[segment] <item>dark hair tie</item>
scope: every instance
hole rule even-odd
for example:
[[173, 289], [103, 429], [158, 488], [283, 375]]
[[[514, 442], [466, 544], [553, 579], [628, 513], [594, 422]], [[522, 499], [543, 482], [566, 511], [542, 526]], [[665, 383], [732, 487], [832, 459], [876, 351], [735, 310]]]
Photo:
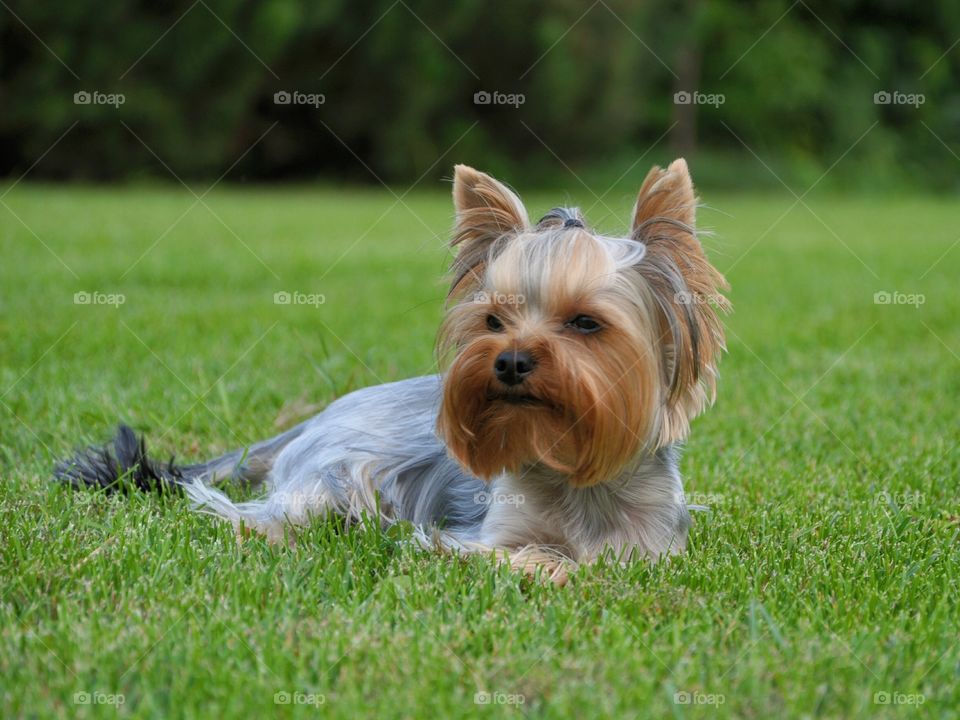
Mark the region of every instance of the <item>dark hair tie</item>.
[[584, 228], [584, 223], [580, 216], [578, 208], [555, 207], [542, 217], [538, 224], [538, 228], [549, 227], [553, 226], [553, 223], [558, 221], [562, 223], [561, 227], [564, 229], [573, 227]]

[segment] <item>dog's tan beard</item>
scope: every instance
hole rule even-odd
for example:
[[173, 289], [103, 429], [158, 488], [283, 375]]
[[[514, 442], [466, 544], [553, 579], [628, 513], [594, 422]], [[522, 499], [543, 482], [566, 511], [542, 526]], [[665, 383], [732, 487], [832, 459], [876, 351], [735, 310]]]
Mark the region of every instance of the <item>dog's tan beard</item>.
[[598, 361], [597, 357], [577, 357], [576, 347], [552, 347], [550, 342], [540, 342], [532, 349], [537, 361], [536, 371], [521, 385], [505, 389], [492, 379], [492, 361], [503, 348], [499, 341], [479, 339], [462, 350], [450, 368], [445, 381], [438, 428], [452, 456], [479, 478], [490, 479], [503, 472], [520, 473], [525, 466], [540, 465], [565, 476], [573, 486], [589, 486], [615, 477], [637, 453], [644, 441], [650, 424], [649, 388], [645, 366], [623, 366], [615, 360]]
[[[496, 387], [491, 370], [494, 359], [501, 348], [499, 343], [479, 340], [459, 355], [450, 368], [445, 383], [438, 427], [452, 456], [479, 478], [489, 479], [504, 471], [516, 473], [525, 465], [540, 463], [558, 472], [567, 473], [573, 468], [561, 459], [557, 441], [564, 432], [564, 412], [544, 391], [543, 383], [531, 381], [515, 389], [507, 390]], [[542, 361], [536, 371], [542, 373]]]

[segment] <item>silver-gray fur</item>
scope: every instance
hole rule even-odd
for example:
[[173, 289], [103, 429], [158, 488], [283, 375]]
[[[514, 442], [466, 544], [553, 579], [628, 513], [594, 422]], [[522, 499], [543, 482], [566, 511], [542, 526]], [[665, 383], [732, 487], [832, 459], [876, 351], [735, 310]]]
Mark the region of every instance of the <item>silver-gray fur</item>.
[[[689, 421], [712, 402], [716, 357], [723, 348], [719, 321], [701, 305], [679, 300], [690, 293], [688, 277], [698, 281], [700, 295], [723, 282], [696, 247], [685, 240], [693, 234], [693, 189], [685, 163], [678, 159], [665, 171], [654, 168], [635, 208], [632, 238], [611, 238], [587, 232], [577, 208], [554, 208], [533, 228], [518, 197], [502, 184], [467, 167], [457, 166], [454, 187], [457, 224], [452, 244], [459, 249], [452, 268], [451, 298], [474, 288], [522, 298], [523, 319], [544, 322], [544, 296], [552, 292], [554, 276], [566, 280], [576, 239], [590, 236], [605, 256], [590, 261], [592, 274], [577, 290], [615, 299], [634, 319], [633, 330], [657, 346], [656, 360], [663, 390], [643, 393], [651, 428], [624, 469], [585, 487], [575, 487], [570, 478], [537, 463], [483, 482], [452, 460], [436, 430], [443, 389], [440, 376], [427, 376], [361, 389], [337, 400], [319, 415], [276, 437], [204, 464], [181, 467], [149, 460], [143, 440], [123, 426], [111, 446], [87, 449], [56, 469], [61, 481], [113, 489], [127, 476], [138, 489], [181, 488], [200, 509], [280, 541], [313, 519], [336, 513], [353, 521], [366, 514], [385, 522], [409, 521], [419, 528], [418, 539], [447, 548], [468, 551], [505, 550], [535, 560], [558, 557], [589, 561], [609, 549], [626, 559], [637, 555], [656, 559], [685, 549], [690, 521], [673, 444], [686, 436]], [[226, 478], [266, 486], [261, 499], [236, 503], [215, 486]], [[681, 375], [681, 361], [694, 368]], [[680, 230], [683, 243], [667, 229]], [[646, 355], [646, 345], [639, 344], [638, 355]]]
[[572, 488], [566, 478], [533, 467], [514, 476], [504, 474], [488, 484], [474, 477], [449, 458], [434, 429], [441, 393], [440, 376], [427, 376], [362, 389], [338, 399], [324, 411], [299, 427], [297, 436], [283, 446], [266, 478], [267, 494], [262, 499], [236, 503], [210, 484], [211, 475], [194, 476], [183, 488], [200, 509], [262, 533], [275, 540], [284, 539], [286, 528], [305, 525], [313, 518], [333, 513], [352, 519], [379, 512], [384, 523], [406, 519], [420, 528], [422, 538], [431, 538], [447, 548], [471, 549], [546, 547], [571, 560], [594, 558], [607, 547], [626, 556], [634, 554], [656, 557], [684, 550], [689, 522], [674, 449], [667, 448], [641, 458], [618, 478], [589, 488]]

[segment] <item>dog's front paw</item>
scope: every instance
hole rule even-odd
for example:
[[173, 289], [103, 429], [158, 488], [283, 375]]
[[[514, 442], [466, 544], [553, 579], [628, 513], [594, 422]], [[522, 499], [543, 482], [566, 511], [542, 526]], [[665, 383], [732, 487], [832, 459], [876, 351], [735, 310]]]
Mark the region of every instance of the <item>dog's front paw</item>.
[[292, 527], [281, 523], [259, 524], [249, 524], [241, 522], [233, 524], [238, 544], [242, 545], [246, 541], [256, 538], [261, 538], [273, 545], [286, 545], [291, 548], [296, 546], [296, 536]]
[[549, 548], [528, 546], [512, 554], [507, 555], [502, 559], [508, 563], [513, 570], [520, 572], [531, 579], [554, 584], [560, 587], [565, 586], [569, 580], [569, 576], [576, 569], [576, 563], [570, 559]]
[[541, 563], [525, 570], [526, 574], [532, 578], [553, 584], [559, 587], [563, 587], [568, 583], [570, 574], [574, 568], [573, 564], [567, 560], [560, 560]]

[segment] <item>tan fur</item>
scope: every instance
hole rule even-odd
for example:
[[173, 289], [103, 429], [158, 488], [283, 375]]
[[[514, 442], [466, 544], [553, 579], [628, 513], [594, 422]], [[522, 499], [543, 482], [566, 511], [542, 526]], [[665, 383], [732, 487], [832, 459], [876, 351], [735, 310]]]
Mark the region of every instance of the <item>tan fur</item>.
[[[517, 472], [536, 463], [568, 475], [573, 486], [589, 486], [615, 476], [648, 441], [656, 415], [660, 369], [646, 318], [635, 309], [642, 300], [623, 297], [612, 262], [589, 233], [570, 230], [545, 243], [520, 235], [488, 266], [483, 288], [488, 299], [463, 301], [451, 309], [440, 331], [441, 354], [454, 349], [456, 356], [448, 372], [438, 427], [452, 455], [479, 477], [489, 479], [502, 471]], [[503, 393], [491, 370], [497, 354], [513, 349], [529, 350], [537, 360], [537, 368], [522, 389], [540, 402], [532, 406], [512, 404], [497, 396]], [[582, 335], [564, 325], [579, 313], [601, 318], [607, 327], [598, 335]], [[486, 325], [486, 317], [493, 312], [505, 322], [504, 332], [492, 332]], [[524, 302], [498, 302], [500, 298]]]
[[[632, 238], [604, 238], [585, 228], [566, 210], [532, 228], [520, 199], [506, 186], [472, 168], [456, 166], [453, 194], [456, 211], [450, 306], [438, 334], [438, 354], [447, 363], [437, 427], [448, 453], [475, 476], [492, 483], [491, 494], [526, 498], [522, 504], [491, 504], [478, 534], [464, 540], [439, 529], [418, 532], [417, 542], [447, 551], [488, 553], [519, 571], [562, 585], [579, 562], [588, 562], [609, 551], [622, 561], [638, 557], [658, 558], [684, 551], [689, 523], [681, 482], [667, 446], [687, 436], [690, 420], [712, 402], [724, 337], [717, 310], [727, 310], [724, 278], [709, 264], [695, 232], [695, 195], [685, 162], [678, 159], [666, 169], [654, 168], [643, 183], [634, 209]], [[320, 505], [352, 519], [378, 515], [384, 523], [394, 522], [394, 507], [378, 502], [378, 476], [365, 464], [355, 467], [353, 483], [341, 505], [326, 497]], [[537, 366], [518, 386], [508, 386], [496, 378], [493, 364], [499, 353], [523, 350], [533, 357]], [[570, 323], [581, 314], [597, 319], [603, 328], [595, 333], [579, 333]], [[309, 507], [289, 502], [283, 520], [305, 521]], [[293, 539], [276, 525], [252, 526], [275, 541]], [[496, 316], [503, 327], [487, 325], [489, 315]]]
[[[695, 233], [696, 198], [685, 160], [679, 159], [665, 170], [654, 166], [641, 187], [633, 215], [633, 237], [646, 246], [646, 255], [637, 268], [644, 282], [632, 283], [626, 271], [621, 278], [589, 231], [545, 223], [532, 231], [520, 198], [495, 179], [462, 165], [456, 168], [454, 188], [457, 221], [453, 245], [461, 248], [452, 268], [451, 297], [455, 301], [438, 336], [441, 351], [454, 351], [438, 426], [454, 458], [485, 479], [535, 463], [569, 474], [572, 485], [587, 486], [615, 475], [642, 448], [670, 444], [687, 436], [690, 421], [713, 401], [717, 363], [724, 346], [723, 330], [715, 310], [729, 307], [719, 290], [727, 284], [710, 264]], [[524, 388], [541, 401], [532, 407], [509, 404], [495, 398], [498, 387], [490, 368], [499, 353], [513, 348], [533, 352], [539, 366]], [[581, 312], [610, 320], [601, 336], [581, 336], [565, 331], [562, 323]], [[474, 301], [476, 294], [526, 298], [514, 307]], [[504, 333], [490, 332], [483, 323], [490, 312], [502, 317], [508, 327]], [[561, 253], [543, 241], [548, 232], [552, 242], [567, 245]]]
[[687, 436], [690, 421], [712, 403], [715, 397], [716, 365], [725, 347], [724, 332], [716, 310], [729, 311], [729, 303], [720, 291], [728, 287], [724, 278], [708, 261], [695, 231], [696, 198], [686, 162], [678, 158], [665, 170], [658, 167], [651, 169], [640, 189], [633, 216], [633, 236], [647, 246], [647, 269], [655, 264], [677, 268], [685, 286], [679, 294], [675, 286], [665, 286], [663, 272], [645, 272], [650, 286], [671, 309], [673, 317], [682, 319], [673, 323], [665, 313], [659, 319], [660, 333], [670, 352], [667, 364], [669, 391], [660, 442], [667, 445]]
[[500, 238], [522, 230], [529, 225], [526, 210], [517, 195], [504, 185], [486, 174], [464, 165], [456, 165], [454, 175], [453, 196], [456, 213], [456, 224], [451, 246], [459, 248], [452, 270], [451, 294], [461, 295], [479, 283], [491, 245]]

